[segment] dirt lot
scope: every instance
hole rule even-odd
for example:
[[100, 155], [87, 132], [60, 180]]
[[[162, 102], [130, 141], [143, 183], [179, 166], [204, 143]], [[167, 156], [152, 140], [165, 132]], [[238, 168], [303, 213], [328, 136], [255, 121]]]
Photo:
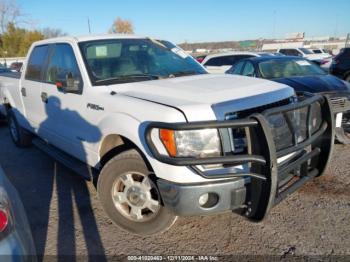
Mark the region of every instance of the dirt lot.
[[6, 125], [0, 125], [0, 163], [11, 181], [19, 191], [28, 215], [38, 254], [51, 255], [61, 254], [70, 255], [102, 255], [98, 258], [110, 258], [116, 255], [160, 255], [218, 255], [239, 254], [276, 255], [280, 257], [296, 255], [347, 255], [350, 260], [350, 147], [337, 145], [331, 165], [326, 175], [309, 184], [275, 208], [265, 222], [257, 224], [252, 224], [235, 215], [228, 213], [206, 217], [181, 218], [170, 230], [162, 235], [151, 237], [139, 237], [131, 235], [114, 226], [104, 213], [98, 201], [94, 186], [75, 175], [69, 170], [58, 164], [34, 147], [27, 149], [18, 149], [12, 144]]

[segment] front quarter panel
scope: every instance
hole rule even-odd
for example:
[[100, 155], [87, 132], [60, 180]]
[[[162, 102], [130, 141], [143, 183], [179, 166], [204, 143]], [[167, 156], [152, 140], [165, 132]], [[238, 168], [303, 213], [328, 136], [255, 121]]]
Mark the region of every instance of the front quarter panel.
[[[149, 150], [145, 140], [145, 128], [147, 124], [152, 121], [159, 121], [173, 123], [182, 122], [186, 122], [184, 115], [176, 109], [150, 102], [142, 101], [133, 101], [133, 108], [140, 108], [137, 113], [128, 114], [120, 112], [112, 113], [102, 119], [101, 120], [98, 125], [102, 134], [102, 139], [98, 145], [96, 144], [95, 150], [99, 152], [104, 138], [110, 135], [119, 135], [128, 139], [138, 147], [151, 165], [156, 176], [163, 179], [179, 183], [193, 183], [205, 181], [207, 180], [194, 173], [186, 167], [173, 166], [160, 162], [153, 157]], [[94, 162], [95, 166], [99, 164], [100, 158], [98, 155]]]

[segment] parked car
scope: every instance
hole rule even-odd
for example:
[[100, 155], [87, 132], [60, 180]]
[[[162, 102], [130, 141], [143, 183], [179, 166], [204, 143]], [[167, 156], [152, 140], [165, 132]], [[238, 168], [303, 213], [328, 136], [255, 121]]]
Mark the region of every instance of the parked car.
[[197, 55], [199, 56], [195, 56], [195, 59], [198, 61], [196, 62], [202, 63], [205, 58], [207, 55]]
[[326, 71], [328, 71], [332, 60], [332, 56], [329, 54], [325, 54], [323, 53], [319, 54], [315, 53], [311, 50], [306, 48], [282, 48], [277, 50], [277, 52], [281, 53], [287, 56], [297, 56], [305, 58], [315, 63], [325, 70]]
[[310, 49], [314, 52], [312, 53], [319, 54], [323, 54], [327, 56], [331, 56], [331, 55], [327, 50], [320, 48], [316, 48], [314, 49]]
[[233, 52], [229, 52], [207, 55], [202, 62], [202, 65], [211, 73], [224, 73], [234, 64], [240, 60], [246, 58], [259, 56], [270, 55], [269, 53], [265, 53], [245, 52], [235, 51]]
[[[303, 93], [296, 96], [293, 89], [283, 84], [265, 80], [228, 75], [211, 75], [189, 55], [172, 43], [143, 37], [118, 35], [94, 36], [90, 35], [83, 37], [65, 37], [35, 42], [30, 49], [21, 75], [0, 75], [0, 94], [7, 110], [11, 138], [18, 147], [28, 146], [32, 143], [89, 180], [96, 173], [98, 196], [105, 211], [114, 223], [124, 229], [137, 234], [146, 235], [160, 233], [172, 226], [178, 216], [205, 215], [233, 210], [252, 221], [262, 221], [271, 208], [314, 177], [322, 175], [327, 166], [332, 152], [334, 133], [331, 109], [327, 97]], [[310, 112], [313, 117], [305, 117], [305, 110]], [[291, 128], [287, 125], [290, 121], [296, 124]]]
[[227, 73], [267, 79], [271, 80], [291, 86], [298, 92], [306, 92], [326, 94], [330, 97], [333, 107], [333, 111], [337, 114], [336, 117], [337, 137], [339, 141], [346, 143], [350, 143], [350, 137], [348, 131], [344, 134], [341, 128], [342, 124], [342, 120], [345, 123], [349, 122], [350, 104], [350, 85], [347, 83], [331, 75], [326, 73], [317, 66], [305, 59], [292, 56], [286, 56], [282, 57], [261, 57], [245, 59], [234, 65]]
[[343, 48], [338, 55], [334, 57], [332, 64], [330, 68], [330, 73], [348, 82], [350, 82], [350, 47], [348, 48]]
[[25, 211], [20, 198], [16, 190], [7, 178], [0, 166], [0, 255], [2, 261], [36, 261], [36, 252], [30, 228]]

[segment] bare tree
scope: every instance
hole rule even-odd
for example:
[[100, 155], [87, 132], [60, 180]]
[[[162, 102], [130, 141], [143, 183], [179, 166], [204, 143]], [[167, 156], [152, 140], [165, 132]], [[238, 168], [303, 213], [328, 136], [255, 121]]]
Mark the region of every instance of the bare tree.
[[118, 17], [114, 22], [110, 31], [112, 33], [129, 34], [133, 34], [134, 32], [134, 28], [132, 23], [130, 20], [122, 19]]
[[42, 35], [46, 38], [45, 39], [57, 37], [62, 36], [68, 35], [60, 29], [47, 27], [41, 30]]
[[0, 0], [0, 34], [2, 34], [6, 31], [9, 24], [12, 23], [12, 24], [17, 25], [19, 21], [19, 20], [23, 15], [20, 9], [15, 0]]

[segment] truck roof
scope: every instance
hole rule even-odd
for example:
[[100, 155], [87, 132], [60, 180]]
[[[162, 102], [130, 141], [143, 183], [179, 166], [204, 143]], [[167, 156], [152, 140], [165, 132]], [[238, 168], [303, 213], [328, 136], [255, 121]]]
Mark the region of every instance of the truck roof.
[[89, 34], [91, 35], [73, 36], [66, 36], [54, 38], [47, 39], [35, 42], [35, 46], [36, 45], [59, 42], [67, 42], [65, 41], [74, 42], [80, 42], [96, 40], [107, 39], [143, 39], [148, 37], [143, 36], [139, 36], [131, 34]]

